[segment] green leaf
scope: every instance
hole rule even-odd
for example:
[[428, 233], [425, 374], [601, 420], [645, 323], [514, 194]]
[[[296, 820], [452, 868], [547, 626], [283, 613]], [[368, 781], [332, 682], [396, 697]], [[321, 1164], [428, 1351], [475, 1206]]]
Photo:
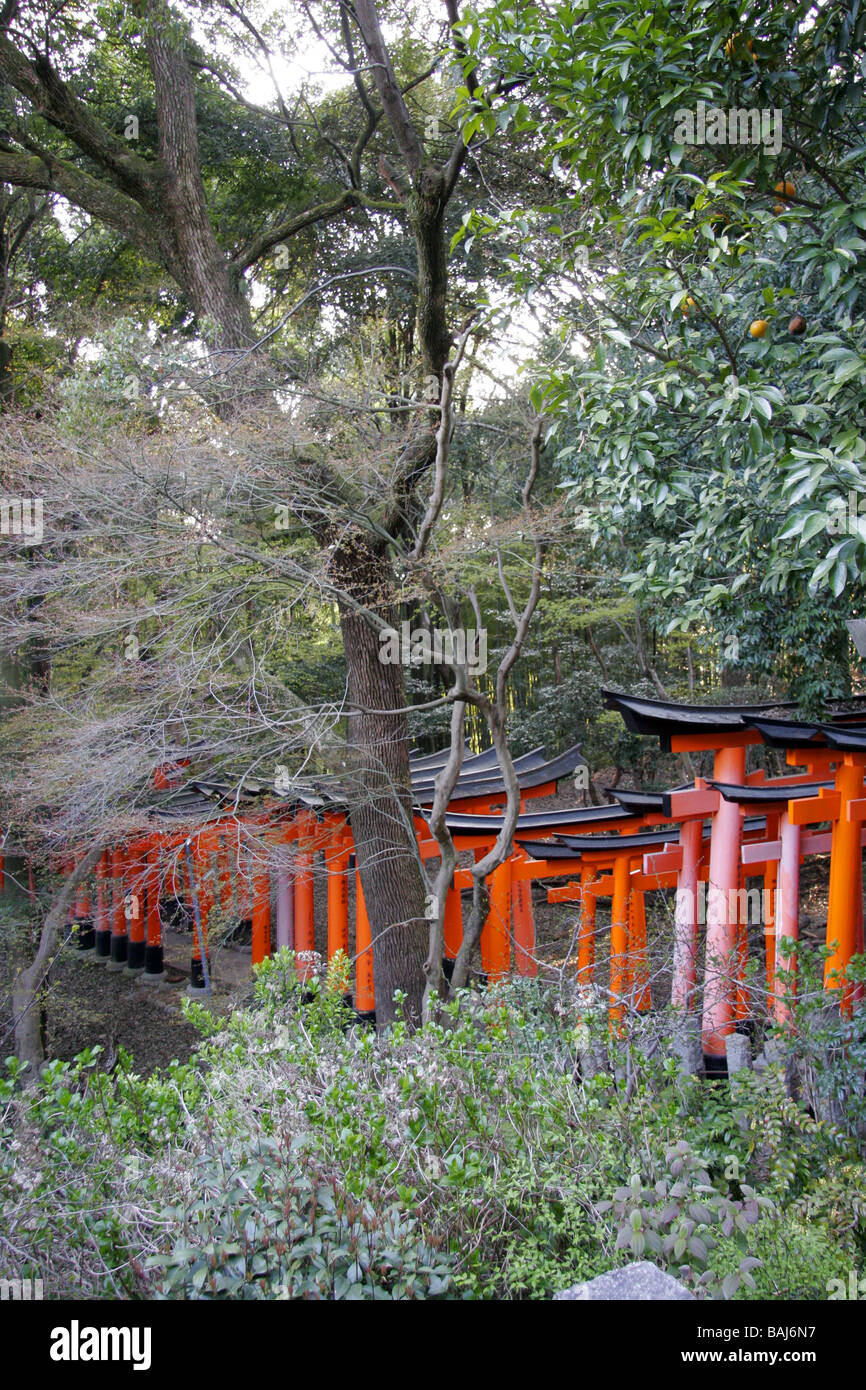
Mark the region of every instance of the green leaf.
[[804, 543], [820, 532], [826, 532], [827, 524], [827, 517], [825, 513], [820, 512], [808, 513], [803, 523], [802, 530], [802, 539]]
[[707, 1246], [703, 1240], [697, 1236], [692, 1236], [688, 1241], [688, 1249], [690, 1253], [699, 1263], [705, 1264], [709, 1253]]

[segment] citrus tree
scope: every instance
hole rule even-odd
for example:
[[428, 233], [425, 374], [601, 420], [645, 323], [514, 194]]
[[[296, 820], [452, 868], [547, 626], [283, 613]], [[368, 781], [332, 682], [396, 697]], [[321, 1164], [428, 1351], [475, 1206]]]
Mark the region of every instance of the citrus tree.
[[[461, 92], [467, 130], [512, 129], [546, 161], [562, 187], [557, 201], [467, 218], [465, 241], [485, 234], [508, 240], [516, 291], [550, 314], [551, 348], [538, 366], [537, 396], [558, 407], [561, 473], [590, 542], [619, 548], [625, 586], [666, 605], [669, 630], [712, 627], [732, 663], [786, 674], [794, 693], [811, 702], [845, 690], [849, 676], [846, 618], [860, 612], [866, 541], [862, 424], [866, 399], [864, 319], [866, 201], [862, 181], [866, 136], [862, 101], [865, 16], [856, 0], [830, 5], [756, 3], [744, 9], [696, 0], [635, 6], [622, 0], [587, 0], [550, 7], [494, 5], [465, 20], [464, 31], [478, 84]], [[486, 95], [504, 74], [518, 82], [505, 105]]]

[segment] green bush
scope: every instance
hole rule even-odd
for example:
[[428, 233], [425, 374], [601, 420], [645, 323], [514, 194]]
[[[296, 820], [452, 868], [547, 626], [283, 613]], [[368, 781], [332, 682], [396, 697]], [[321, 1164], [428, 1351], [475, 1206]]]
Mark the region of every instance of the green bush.
[[[735, 1298], [754, 1300], [825, 1300], [828, 1296], [828, 1286], [831, 1279], [840, 1278], [847, 1284], [848, 1270], [859, 1267], [846, 1245], [839, 1245], [824, 1222], [809, 1223], [795, 1211], [786, 1211], [773, 1216], [758, 1227], [749, 1245], [754, 1262], [750, 1280], [742, 1283], [733, 1294]], [[732, 1240], [721, 1240], [709, 1257], [709, 1267], [721, 1277], [741, 1252]]]
[[[742, 1199], [731, 1199], [713, 1185], [708, 1172], [686, 1142], [681, 1140], [664, 1155], [668, 1173], [649, 1186], [636, 1174], [628, 1185], [616, 1190], [612, 1200], [599, 1204], [598, 1212], [611, 1211], [618, 1224], [616, 1249], [627, 1249], [634, 1258], [651, 1257], [683, 1281], [710, 1296], [732, 1297], [742, 1284], [753, 1286], [751, 1271], [760, 1261], [748, 1252], [747, 1232], [774, 1208], [771, 1201], [741, 1183]], [[711, 1255], [718, 1247], [720, 1236], [727, 1239], [730, 1256], [718, 1272], [711, 1263]]]
[[372, 1191], [365, 1201], [347, 1195], [337, 1174], [329, 1173], [314, 1153], [305, 1152], [305, 1141], [284, 1136], [258, 1139], [255, 1153], [240, 1166], [226, 1150], [211, 1154], [197, 1167], [198, 1194], [187, 1206], [170, 1208], [165, 1214], [180, 1231], [169, 1253], [149, 1257], [146, 1268], [163, 1273], [154, 1285], [154, 1295], [164, 1297], [270, 1299], [423, 1299], [452, 1297], [452, 1258], [424, 1240], [417, 1220], [400, 1209], [399, 1203], [382, 1203]]
[[[681, 1077], [667, 1047], [668, 1020], [656, 1013], [636, 1019], [622, 1039], [609, 1036], [605, 1001], [523, 979], [451, 1002], [438, 1021], [414, 1033], [400, 1020], [383, 1037], [356, 1022], [344, 1004], [345, 962], [339, 961], [300, 985], [291, 953], [281, 952], [257, 971], [253, 1003], [222, 1019], [196, 1004], [186, 1010], [204, 1035], [195, 1061], [141, 1079], [123, 1052], [111, 1077], [99, 1071], [97, 1049], [69, 1064], [52, 1062], [36, 1085], [23, 1091], [14, 1063], [0, 1084], [0, 1221], [24, 1267], [3, 1274], [43, 1278], [48, 1296], [222, 1298], [541, 1298], [635, 1258], [648, 1258], [687, 1282], [700, 1297], [818, 1297], [827, 1281], [863, 1264], [866, 1187], [855, 1127], [812, 1112], [785, 1087], [785, 1061], [739, 1077], [736, 1086]], [[822, 1058], [821, 1030], [851, 1030], [856, 1021], [828, 1015], [824, 999], [815, 1037], [804, 1028], [790, 1047]]]

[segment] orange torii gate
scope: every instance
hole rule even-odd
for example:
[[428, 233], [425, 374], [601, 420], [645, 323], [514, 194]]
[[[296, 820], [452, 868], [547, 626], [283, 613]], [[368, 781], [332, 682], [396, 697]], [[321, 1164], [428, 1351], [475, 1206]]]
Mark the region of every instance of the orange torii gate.
[[794, 828], [827, 822], [831, 825], [830, 845], [831, 863], [826, 942], [829, 954], [825, 966], [824, 983], [826, 989], [844, 989], [846, 1004], [850, 1004], [851, 994], [847, 988], [846, 971], [852, 957], [864, 950], [862, 851], [866, 816], [864, 777], [866, 773], [866, 728], [859, 729], [844, 721], [833, 724], [796, 724], [792, 722], [762, 720], [756, 725], [766, 742], [785, 749], [788, 763], [805, 764], [813, 774], [833, 775], [833, 783], [819, 788], [818, 795], [788, 803], [787, 819]]
[[[739, 891], [741, 836], [740, 810], [714, 792], [696, 791], [682, 796], [701, 799], [700, 815], [712, 817], [708, 873], [703, 1024], [703, 1054], [714, 1062], [725, 1057], [726, 1038], [735, 1028], [739, 948], [737, 923], [730, 910], [731, 894]], [[745, 778], [745, 747], [762, 742], [760, 735], [744, 727], [744, 716], [766, 713], [769, 706], [715, 707], [685, 707], [605, 693], [606, 702], [618, 709], [634, 732], [658, 734], [662, 747], [671, 752], [711, 751], [714, 755], [713, 780], [740, 785]], [[677, 931], [681, 959], [687, 960], [687, 998], [691, 987], [691, 959], [694, 954], [695, 924], [684, 895]], [[694, 879], [696, 840], [694, 831], [680, 841], [684, 868], [689, 879]]]
[[[832, 846], [830, 834], [801, 834], [801, 808], [816, 800], [821, 801], [824, 793], [833, 783], [804, 782], [801, 776], [766, 779], [762, 773], [750, 776], [744, 786], [737, 787], [719, 783], [715, 787], [725, 799], [739, 805], [744, 816], [764, 810], [767, 816], [767, 837], [742, 846], [742, 864], [763, 868], [765, 887], [765, 968], [767, 993], [777, 1020], [784, 1023], [790, 1019], [790, 1009], [784, 998], [795, 990], [794, 965], [783, 946], [785, 942], [796, 943], [799, 938], [799, 881], [801, 860], [810, 854], [829, 853]], [[812, 777], [817, 769], [810, 763], [806, 774]]]
[[[774, 927], [791, 935], [791, 919], [796, 913], [796, 883], [788, 870], [797, 846], [789, 826], [829, 819], [829, 809], [836, 811], [831, 847], [831, 885], [827, 943], [835, 948], [825, 975], [825, 986], [843, 980], [845, 968], [855, 950], [862, 949], [862, 890], [861, 835], [857, 825], [862, 798], [866, 729], [861, 711], [838, 711], [832, 724], [805, 724], [793, 718], [772, 715], [779, 705], [715, 707], [685, 706], [607, 692], [606, 704], [618, 709], [634, 732], [656, 734], [667, 751], [713, 751], [715, 763], [711, 786], [745, 784], [745, 748], [761, 742], [786, 749], [789, 765], [806, 766], [806, 777], [835, 768], [835, 792], [818, 787], [818, 797], [790, 797], [780, 820], [787, 846], [781, 903], [786, 919]], [[741, 951], [736, 922], [730, 915], [730, 894], [736, 890], [742, 849], [741, 810], [733, 799], [722, 797], [712, 816], [709, 872], [703, 1033], [705, 1055], [711, 1065], [724, 1053], [726, 1036], [733, 1030], [737, 1011], [736, 963]], [[829, 750], [823, 759], [814, 749]]]
[[[254, 963], [270, 953], [270, 874], [255, 871], [256, 856], [267, 841], [293, 843], [297, 852], [294, 893], [280, 929], [280, 909], [287, 895], [278, 889], [278, 945], [293, 945], [299, 953], [313, 946], [313, 930], [310, 862], [315, 851], [325, 849], [328, 872], [328, 956], [348, 947], [348, 875], [353, 844], [345, 813], [319, 813], [319, 820], [308, 809], [276, 807], [252, 813], [226, 815], [187, 833], [161, 829], [106, 851], [95, 868], [91, 940], [85, 923], [78, 942], [83, 954], [90, 950], [121, 968], [143, 971], [144, 980], [155, 981], [164, 977], [160, 899], [164, 890], [177, 900], [188, 899], [197, 907], [202, 932], [193, 932], [192, 988], [204, 985], [208, 918], [216, 902], [225, 906], [235, 889], [239, 910], [251, 915]], [[482, 937], [482, 965], [491, 980], [505, 977], [510, 969], [509, 914], [514, 913], [515, 966], [520, 974], [536, 974], [529, 876], [513, 875], [510, 860], [491, 876], [491, 912]], [[359, 876], [356, 870], [356, 1009], [371, 1015], [375, 1006], [370, 933]], [[487, 850], [499, 831], [501, 817], [464, 814], [454, 816], [458, 847]], [[594, 811], [554, 812], [528, 818], [522, 833], [544, 834], [552, 823], [579, 825], [588, 815], [595, 824], [613, 814], [620, 823], [629, 817], [618, 807]], [[453, 958], [462, 936], [461, 887], [469, 885], [470, 875], [458, 873], [446, 905], [446, 949]], [[546, 795], [556, 784], [546, 773], [527, 794]], [[419, 817], [425, 854], [439, 851]], [[85, 884], [76, 903], [79, 920], [90, 903]], [[483, 805], [495, 804], [496, 787], [484, 787]], [[247, 839], [257, 839], [259, 846], [244, 859], [242, 849]], [[469, 822], [476, 832], [471, 838], [459, 832]], [[189, 844], [191, 873], [181, 852]], [[514, 862], [526, 861], [519, 850]]]
[[548, 891], [548, 901], [579, 901], [582, 907], [578, 946], [578, 978], [584, 981], [594, 980], [596, 967], [595, 934], [595, 910], [598, 897], [611, 897], [611, 926], [609, 980], [609, 1017], [613, 1028], [621, 1022], [628, 999], [642, 1012], [651, 1007], [644, 892], [670, 884], [643, 874], [643, 851], [648, 847], [666, 843], [670, 838], [670, 831], [644, 833], [639, 826], [626, 826], [620, 835], [588, 834], [578, 836], [562, 835], [553, 843], [518, 842], [534, 856], [534, 876], [547, 878], [577, 872], [579, 880]]
[[[693, 989], [697, 946], [696, 884], [699, 877], [707, 879], [708, 869], [703, 865], [703, 818], [708, 804], [701, 795], [688, 797], [684, 788], [672, 793], [639, 793], [644, 812], [639, 825], [624, 825], [619, 835], [559, 835], [556, 842], [530, 844], [521, 839], [518, 843], [539, 861], [538, 876], [551, 877], [579, 869], [579, 880], [548, 890], [550, 901], [580, 901], [582, 910], [578, 942], [578, 978], [592, 980], [595, 968], [595, 908], [598, 897], [611, 897], [611, 928], [610, 1015], [612, 1026], [621, 1020], [629, 989], [639, 1010], [650, 1006], [645, 907], [646, 892], [675, 888], [680, 899], [686, 878], [695, 928], [694, 942], [677, 938], [672, 995], [674, 1004]], [[676, 826], [660, 830], [646, 829], [669, 819], [676, 795], [685, 827], [693, 824], [698, 832], [693, 875], [691, 862], [684, 863], [682, 845], [675, 842]], [[745, 824], [747, 839], [765, 833], [766, 819], [756, 816]], [[742, 961], [738, 979], [738, 1016], [745, 1016], [747, 1006]], [[693, 790], [703, 794], [707, 789], [700, 785]], [[629, 803], [634, 794], [628, 793], [622, 798]]]
[[[522, 793], [514, 853], [490, 876], [490, 910], [481, 941], [482, 967], [490, 980], [536, 972], [531, 880], [575, 874], [579, 882], [549, 891], [559, 902], [579, 895], [583, 908], [578, 948], [578, 974], [592, 970], [594, 948], [593, 920], [598, 896], [612, 897], [612, 1021], [632, 990], [647, 1007], [645, 892], [676, 887], [673, 1003], [687, 1009], [694, 998], [698, 942], [698, 887], [707, 883], [707, 975], [704, 994], [704, 1048], [710, 1061], [724, 1054], [725, 1037], [750, 1010], [742, 977], [748, 938], [730, 902], [740, 898], [745, 867], [761, 873], [770, 913], [765, 915], [767, 985], [781, 1019], [794, 981], [785, 977], [779, 941], [797, 936], [799, 858], [826, 845], [832, 852], [828, 941], [834, 948], [825, 976], [828, 989], [844, 983], [846, 964], [863, 943], [860, 854], [865, 812], [866, 728], [856, 714], [838, 714], [831, 725], [804, 724], [771, 714], [778, 706], [695, 707], [607, 694], [635, 731], [657, 734], [670, 751], [713, 751], [713, 778], [663, 793], [621, 792], [617, 806], [531, 813], [527, 801], [549, 793], [581, 760], [577, 748], [549, 762], [540, 748], [515, 761]], [[330, 786], [242, 808], [233, 789], [192, 781], [202, 795], [176, 813], [210, 817], [186, 832], [162, 824], [103, 854], [90, 885], [81, 885], [73, 916], [84, 925], [79, 942], [118, 969], [144, 970], [145, 978], [159, 978], [163, 970], [160, 894], [164, 885], [197, 907], [202, 931], [194, 936], [193, 983], [200, 983], [206, 968], [208, 918], [216, 903], [251, 921], [254, 964], [270, 954], [272, 940], [295, 948], [299, 975], [305, 979], [315, 945], [314, 865], [322, 858], [327, 874], [327, 955], [349, 949], [349, 874], [355, 872], [355, 1007], [364, 1015], [375, 1010], [370, 930], [348, 814]], [[506, 795], [491, 751], [466, 760], [447, 819], [458, 850], [485, 854], [499, 834]], [[446, 752], [412, 762], [418, 846], [423, 858], [439, 856], [423, 816]], [[745, 775], [745, 748], [762, 742], [787, 750], [788, 762], [806, 771], [770, 780], [761, 773]], [[462, 937], [461, 889], [473, 882], [468, 870], [458, 870], [445, 902], [445, 955], [454, 959]], [[803, 833], [802, 826], [832, 822], [831, 832]], [[232, 806], [214, 811], [213, 793]], [[648, 844], [644, 836], [667, 824]], [[182, 861], [188, 846], [192, 870]]]
[[[234, 907], [242, 918], [251, 921], [253, 964], [269, 956], [274, 933], [271, 918], [272, 886], [276, 886], [276, 943], [294, 947], [299, 976], [308, 975], [315, 946], [314, 863], [323, 855], [327, 876], [327, 957], [349, 950], [348, 874], [355, 873], [355, 1006], [360, 1014], [372, 1014], [375, 1007], [371, 933], [359, 874], [351, 865], [354, 846], [347, 810], [313, 790], [294, 799], [212, 813], [214, 794], [237, 805], [236, 793], [216, 782], [198, 781], [178, 789], [185, 760], [157, 769], [155, 783], [172, 794], [166, 806], [177, 816], [209, 819], [181, 832], [161, 823], [134, 840], [116, 844], [104, 853], [94, 871], [92, 892], [83, 884], [73, 914], [80, 923], [79, 948], [109, 962], [112, 968], [142, 971], [149, 981], [165, 976], [160, 899], [164, 894], [192, 905], [194, 921], [191, 986], [200, 989], [208, 976], [207, 922], [215, 906]], [[512, 896], [509, 864], [504, 865], [493, 885], [491, 912], [481, 947], [492, 979], [507, 973], [510, 920], [513, 899], [519, 969], [534, 974], [534, 926], [527, 884], [519, 884]], [[464, 811], [495, 810], [506, 798], [493, 751], [468, 759], [453, 799]], [[554, 792], [559, 779], [582, 761], [578, 747], [550, 761], [540, 748], [514, 761], [521, 783], [521, 802]], [[432, 799], [433, 780], [448, 753], [421, 760], [412, 782], [420, 806]], [[448, 948], [455, 954], [463, 931], [459, 886], [450, 893], [446, 908]], [[421, 838], [430, 838], [422, 820]]]
[[[489, 980], [501, 980], [510, 973], [512, 937], [514, 946], [514, 966], [518, 973], [532, 977], [538, 972], [535, 957], [535, 930], [530, 896], [531, 880], [545, 876], [534, 866], [528, 868], [525, 840], [541, 839], [553, 831], [592, 826], [599, 829], [611, 824], [622, 825], [633, 823], [636, 818], [618, 806], [523, 813], [519, 816], [515, 836], [516, 851], [489, 877], [490, 911], [480, 940], [482, 969]], [[492, 847], [501, 829], [502, 814], [473, 814], [448, 810], [447, 823], [458, 852], [473, 851], [479, 859]], [[473, 879], [469, 870], [457, 870], [446, 904], [446, 958], [454, 959], [462, 937], [462, 920], [459, 897], [460, 889], [472, 887]], [[415, 823], [422, 858], [438, 858], [439, 846], [430, 835], [423, 817], [418, 814]]]

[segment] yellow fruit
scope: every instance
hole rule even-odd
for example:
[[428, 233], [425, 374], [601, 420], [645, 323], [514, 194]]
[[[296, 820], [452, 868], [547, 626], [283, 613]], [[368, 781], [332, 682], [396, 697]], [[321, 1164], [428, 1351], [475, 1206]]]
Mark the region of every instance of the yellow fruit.
[[688, 315], [694, 312], [697, 308], [695, 300], [689, 295], [681, 304], [680, 308], [683, 315]]
[[768, 321], [764, 319], [756, 319], [750, 324], [749, 331], [750, 335], [756, 339], [762, 338], [766, 333], [768, 326]]

